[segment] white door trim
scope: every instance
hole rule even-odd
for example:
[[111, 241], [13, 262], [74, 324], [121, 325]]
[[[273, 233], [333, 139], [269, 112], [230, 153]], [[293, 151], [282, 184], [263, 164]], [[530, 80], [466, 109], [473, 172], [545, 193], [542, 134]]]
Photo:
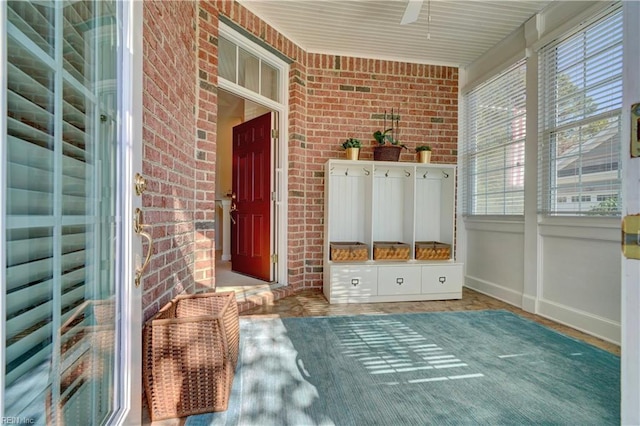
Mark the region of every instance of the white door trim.
[[288, 285], [287, 279], [288, 247], [287, 239], [288, 235], [288, 165], [288, 99], [289, 85], [288, 87], [289, 65], [280, 58], [262, 47], [251, 41], [221, 21], [219, 27], [219, 35], [223, 36], [277, 69], [279, 73], [279, 97], [281, 101], [277, 102], [222, 78], [218, 77], [218, 88], [255, 103], [259, 104], [276, 112], [278, 123], [279, 135], [275, 149], [275, 163], [272, 169], [276, 195], [275, 206], [275, 227], [272, 231], [274, 235], [278, 260], [275, 277], [276, 283], [280, 286]]
[[[622, 326], [621, 365], [621, 425], [640, 425], [640, 286], [640, 261], [622, 258], [621, 291], [621, 322]], [[637, 184], [640, 179], [640, 158], [630, 158], [630, 150], [631, 124], [630, 117], [631, 105], [640, 101], [640, 79], [638, 73], [640, 66], [640, 38], [637, 31], [637, 23], [640, 18], [640, 2], [624, 1], [623, 7], [623, 96], [621, 134], [622, 145], [621, 149], [623, 166], [623, 215], [638, 214], [640, 210], [640, 191]]]
[[134, 174], [142, 171], [143, 73], [143, 32], [142, 28], [143, 2], [129, 0], [122, 3], [123, 31], [121, 45], [122, 73], [120, 77], [119, 94], [121, 95], [119, 140], [122, 142], [119, 162], [122, 166], [118, 188], [122, 225], [121, 266], [117, 272], [121, 286], [118, 300], [121, 304], [120, 311], [121, 315], [120, 322], [122, 333], [119, 342], [121, 346], [117, 352], [120, 356], [115, 387], [120, 408], [108, 424], [123, 425], [142, 424], [142, 289], [134, 286], [134, 278], [136, 267], [140, 265], [142, 257], [142, 245], [140, 237], [133, 233], [133, 213], [136, 207], [142, 207], [141, 198], [134, 193]]

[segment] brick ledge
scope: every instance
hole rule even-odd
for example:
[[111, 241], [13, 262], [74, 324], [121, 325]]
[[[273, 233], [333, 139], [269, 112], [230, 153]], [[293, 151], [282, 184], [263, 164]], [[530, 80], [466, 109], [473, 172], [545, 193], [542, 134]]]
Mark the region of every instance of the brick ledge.
[[255, 294], [244, 296], [238, 302], [238, 309], [239, 313], [246, 311], [259, 306], [270, 305], [275, 301], [295, 294], [295, 290], [289, 286], [272, 289], [266, 289]]

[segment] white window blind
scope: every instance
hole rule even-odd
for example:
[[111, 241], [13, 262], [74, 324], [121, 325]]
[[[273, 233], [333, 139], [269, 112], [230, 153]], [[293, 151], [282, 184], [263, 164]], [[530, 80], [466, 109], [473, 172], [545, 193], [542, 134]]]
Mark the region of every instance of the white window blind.
[[522, 215], [524, 211], [524, 145], [526, 133], [526, 86], [525, 82], [526, 64], [523, 60], [490, 81], [468, 93], [464, 97], [465, 118], [464, 127], [464, 139], [462, 151], [462, 163], [464, 171], [463, 204], [464, 215]]
[[538, 205], [540, 213], [551, 215], [619, 215], [621, 182], [620, 159], [620, 122], [622, 95], [622, 12], [619, 4], [570, 34], [542, 48], [540, 54], [539, 86], [540, 100], [539, 198]]

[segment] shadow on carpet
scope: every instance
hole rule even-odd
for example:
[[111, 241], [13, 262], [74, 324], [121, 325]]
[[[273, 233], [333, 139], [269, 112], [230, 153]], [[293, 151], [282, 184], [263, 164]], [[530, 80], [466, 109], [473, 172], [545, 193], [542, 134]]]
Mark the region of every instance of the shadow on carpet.
[[241, 353], [228, 411], [192, 416], [187, 419], [186, 426], [213, 425], [332, 425], [533, 424], [602, 425], [620, 423], [620, 360], [617, 356], [559, 333], [506, 310], [388, 315], [293, 318], [249, 319], [241, 318]]

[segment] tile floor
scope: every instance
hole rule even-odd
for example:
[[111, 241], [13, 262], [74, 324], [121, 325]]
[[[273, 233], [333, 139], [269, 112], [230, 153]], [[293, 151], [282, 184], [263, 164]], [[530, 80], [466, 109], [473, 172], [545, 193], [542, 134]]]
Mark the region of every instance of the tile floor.
[[[243, 317], [278, 316], [283, 317], [292, 317], [370, 314], [426, 312], [501, 309], [508, 310], [565, 334], [589, 343], [619, 356], [621, 351], [619, 346], [594, 337], [542, 317], [524, 311], [509, 304], [485, 295], [470, 289], [464, 288], [462, 299], [458, 300], [411, 302], [378, 303], [362, 304], [329, 304], [320, 290], [304, 290], [287, 297], [277, 300], [267, 297], [263, 298], [269, 303], [246, 310], [239, 314]], [[143, 424], [155, 426], [166, 426], [183, 425], [186, 419], [175, 419], [150, 423], [146, 406], [143, 413]], [[239, 302], [242, 297], [239, 293]]]
[[463, 288], [463, 299], [440, 301], [404, 302], [355, 304], [339, 304], [329, 305], [320, 290], [306, 290], [276, 301], [241, 312], [241, 316], [275, 315], [285, 317], [321, 316], [365, 314], [398, 313], [425, 312], [502, 309], [508, 310], [575, 338], [580, 339], [617, 355], [620, 355], [620, 346], [594, 337], [542, 317], [524, 311], [509, 304], [485, 295], [470, 289]]

